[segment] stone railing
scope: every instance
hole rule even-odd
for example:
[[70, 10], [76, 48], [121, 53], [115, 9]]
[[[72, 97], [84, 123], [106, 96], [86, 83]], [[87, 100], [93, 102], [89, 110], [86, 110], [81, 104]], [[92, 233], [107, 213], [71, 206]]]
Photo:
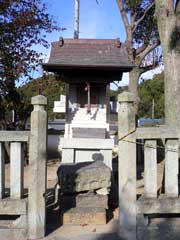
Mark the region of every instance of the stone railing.
[[[20, 215], [20, 217], [13, 226], [13, 229], [3, 229], [2, 239], [10, 239], [7, 237], [11, 236], [11, 239], [19, 238], [26, 239], [38, 239], [45, 236], [46, 208], [45, 193], [46, 195], [46, 168], [47, 134], [47, 114], [44, 107], [47, 105], [47, 99], [43, 96], [40, 95], [32, 98], [32, 104], [34, 105], [34, 109], [31, 115], [31, 131], [0, 131], [0, 215]], [[25, 198], [24, 193], [24, 178], [23, 174], [24, 170], [23, 144], [27, 143], [29, 147], [29, 155], [28, 178], [28, 198]], [[4, 143], [9, 141], [10, 149], [10, 195], [7, 197], [7, 187], [6, 189], [7, 178], [5, 168], [5, 152]]]
[[[128, 92], [124, 92], [119, 95], [119, 115], [118, 113], [119, 121], [119, 192], [120, 222], [120, 236], [126, 239], [141, 239], [140, 235], [137, 235], [138, 233], [137, 229], [144, 229], [146, 225], [145, 215], [156, 214], [180, 214], [178, 177], [179, 171], [178, 161], [179, 153], [178, 144], [179, 142], [180, 130], [175, 128], [170, 128], [166, 126], [142, 128], [136, 128], [136, 121], [134, 107], [135, 100], [134, 95]], [[137, 170], [138, 166], [137, 163], [138, 153], [137, 148], [138, 144], [142, 146], [144, 158], [144, 191], [139, 199], [137, 201]], [[158, 165], [157, 152], [160, 150], [164, 152], [164, 163], [165, 167], [164, 182], [164, 194], [158, 193]], [[162, 140], [163, 144], [158, 147], [158, 139]]]
[[24, 187], [23, 180], [24, 182], [23, 173], [23, 164], [24, 166], [23, 159], [23, 143], [27, 143], [29, 138], [29, 132], [27, 131], [1, 131], [0, 134], [0, 199], [4, 198], [5, 196], [5, 152], [4, 143], [6, 142], [10, 142], [10, 198], [13, 199], [21, 199], [23, 194], [23, 185]]

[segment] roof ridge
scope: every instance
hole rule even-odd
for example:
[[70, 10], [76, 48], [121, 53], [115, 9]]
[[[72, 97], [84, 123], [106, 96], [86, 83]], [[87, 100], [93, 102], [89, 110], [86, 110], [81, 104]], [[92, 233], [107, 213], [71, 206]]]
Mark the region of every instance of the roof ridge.
[[90, 44], [88, 45], [93, 44], [111, 44], [109, 43], [113, 44], [111, 43], [115, 44], [120, 43], [121, 45], [121, 43], [119, 38], [111, 39], [89, 39], [83, 38], [85, 39], [80, 39], [64, 38], [60, 37], [60, 39], [61, 40], [51, 43], [54, 44], [58, 44], [59, 42], [60, 41], [62, 41], [63, 38], [63, 43], [66, 44]]

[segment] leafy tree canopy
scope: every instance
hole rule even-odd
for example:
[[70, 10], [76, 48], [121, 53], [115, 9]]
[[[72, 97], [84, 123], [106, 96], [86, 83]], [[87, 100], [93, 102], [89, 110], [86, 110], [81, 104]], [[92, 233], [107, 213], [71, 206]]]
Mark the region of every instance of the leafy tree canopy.
[[[164, 112], [164, 73], [160, 73], [162, 74], [158, 74], [154, 75], [153, 79], [146, 80], [140, 83], [139, 88], [140, 86], [140, 100], [139, 104], [138, 113], [137, 112], [138, 118], [144, 117], [142, 118], [151, 118], [152, 116], [152, 102], [154, 98], [155, 112], [154, 110], [155, 116], [153, 117], [158, 118], [164, 118], [165, 113]], [[124, 86], [117, 90], [111, 90], [110, 95], [110, 97], [116, 98], [117, 101], [117, 98], [118, 94], [124, 91], [127, 91], [128, 87]]]
[[154, 98], [154, 103], [155, 107], [154, 112], [154, 117], [157, 118], [164, 118], [164, 74], [162, 73], [154, 76], [152, 80], [147, 80], [141, 83], [140, 86], [140, 102], [139, 106], [138, 117], [152, 118], [152, 102]]
[[21, 98], [16, 90], [16, 83], [22, 76], [29, 80], [30, 80], [30, 74], [33, 69], [34, 71], [41, 61], [42, 54], [37, 52], [38, 51], [33, 50], [32, 46], [39, 44], [45, 47], [48, 47], [48, 43], [46, 39], [46, 33], [55, 30], [59, 30], [52, 18], [47, 14], [46, 10], [46, 6], [43, 2], [43, 0], [0, 0], [0, 94], [1, 128], [7, 128], [6, 124], [5, 117], [9, 111], [13, 109], [16, 111], [21, 104], [20, 102]]
[[41, 94], [47, 97], [48, 99], [48, 107], [47, 105], [48, 116], [49, 120], [53, 120], [56, 116], [57, 115], [53, 113], [54, 101], [57, 101], [60, 97], [61, 94], [65, 94], [65, 83], [60, 81], [60, 80], [55, 78], [54, 74], [50, 74], [43, 77], [35, 79], [28, 83], [23, 85], [23, 86], [18, 88], [18, 92], [21, 97], [21, 102], [22, 102], [25, 109], [21, 109], [18, 114], [20, 117], [22, 113], [26, 115], [23, 117], [22, 115], [22, 119], [25, 118], [29, 117], [32, 110], [31, 102], [31, 98], [36, 95]]

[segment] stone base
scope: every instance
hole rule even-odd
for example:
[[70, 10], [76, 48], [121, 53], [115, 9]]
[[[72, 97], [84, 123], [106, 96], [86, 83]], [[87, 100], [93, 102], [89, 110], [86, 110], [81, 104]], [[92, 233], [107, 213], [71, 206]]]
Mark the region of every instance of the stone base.
[[111, 169], [112, 169], [112, 149], [114, 145], [114, 143], [113, 139], [108, 139], [88, 138], [71, 138], [67, 137], [69, 138], [61, 138], [59, 149], [62, 149], [62, 163], [77, 163], [86, 161], [91, 162], [98, 159], [96, 158], [97, 153], [100, 157], [101, 158], [97, 160], [103, 160], [104, 163]]
[[86, 224], [91, 225], [97, 225], [106, 224], [106, 209], [102, 208], [93, 208], [95, 209], [89, 208], [73, 208], [64, 213], [62, 213], [62, 216], [63, 224], [74, 225], [82, 225]]
[[27, 230], [23, 229], [19, 229], [7, 228], [0, 228], [0, 239], [3, 240], [24, 240], [28, 238], [27, 234]]
[[84, 194], [80, 194], [62, 195], [60, 197], [60, 205], [61, 209], [67, 209], [76, 208], [101, 208], [108, 209], [108, 195], [102, 195], [91, 193], [82, 193]]

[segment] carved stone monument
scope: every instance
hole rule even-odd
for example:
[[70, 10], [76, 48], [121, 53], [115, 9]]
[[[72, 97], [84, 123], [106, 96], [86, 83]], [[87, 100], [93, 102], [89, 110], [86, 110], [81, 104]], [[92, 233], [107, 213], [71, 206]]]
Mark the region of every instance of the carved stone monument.
[[62, 164], [59, 168], [57, 172], [61, 195], [60, 196], [60, 206], [61, 212], [63, 219], [63, 224], [79, 224], [77, 225], [86, 224], [106, 224], [106, 209], [108, 209], [108, 195], [110, 190], [111, 184], [111, 169], [104, 164], [102, 160], [97, 160], [93, 162], [88, 162], [69, 164]]

